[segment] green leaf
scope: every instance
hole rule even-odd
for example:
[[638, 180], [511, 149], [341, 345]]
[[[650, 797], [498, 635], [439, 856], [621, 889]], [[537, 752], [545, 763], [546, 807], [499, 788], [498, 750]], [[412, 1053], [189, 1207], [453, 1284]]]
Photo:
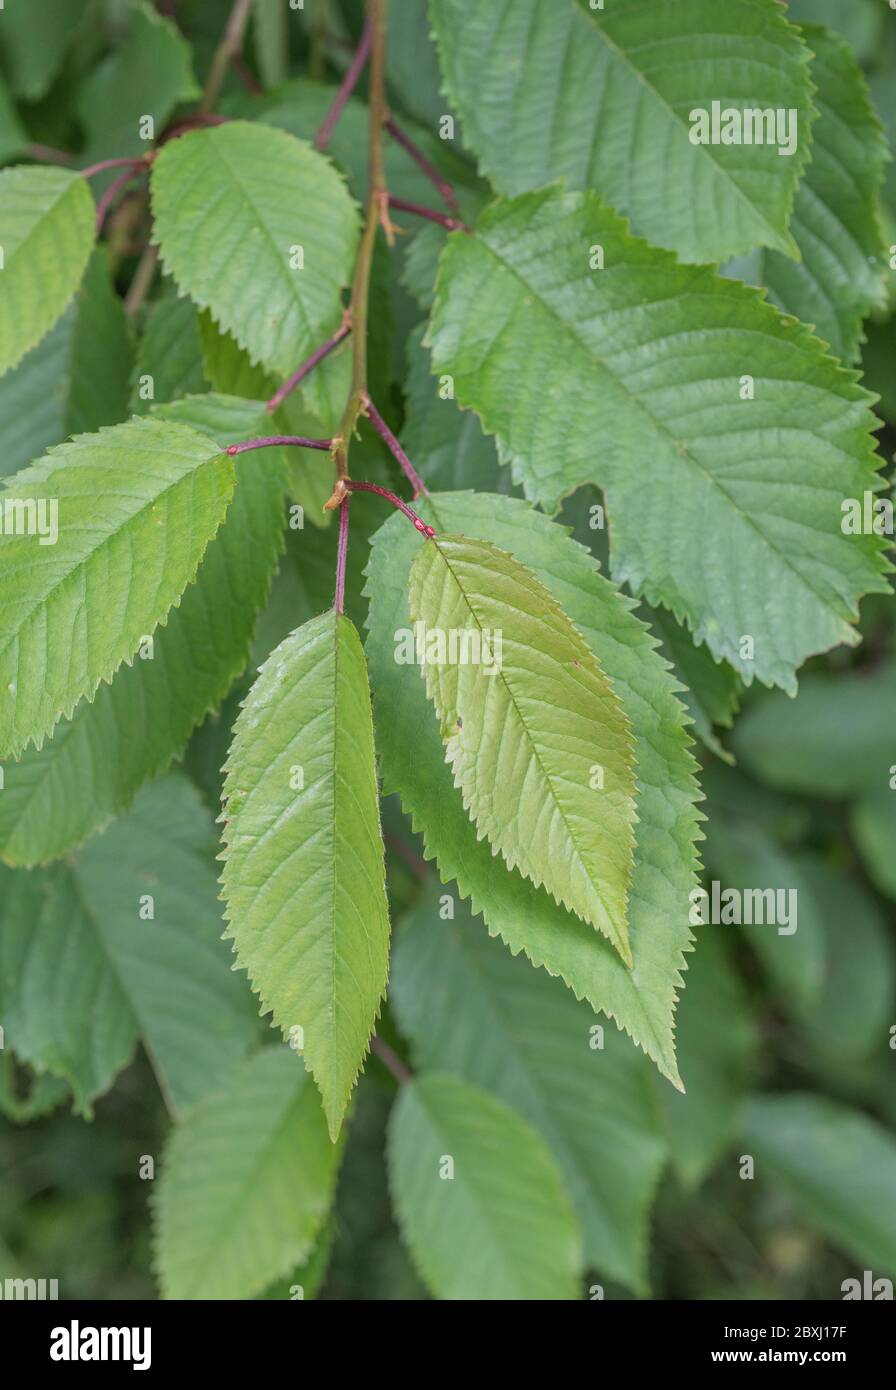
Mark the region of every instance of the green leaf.
[[21, 98], [34, 102], [45, 95], [58, 72], [73, 36], [89, 9], [88, 0], [42, 0], [39, 16], [35, 14], [34, 7], [19, 0], [5, 6], [0, 25], [0, 54], [13, 91]]
[[866, 1116], [824, 1098], [800, 1093], [758, 1096], [749, 1105], [743, 1128], [743, 1140], [756, 1160], [756, 1175], [785, 1190], [806, 1222], [877, 1275], [896, 1276], [896, 1146], [890, 1134]]
[[[481, 167], [498, 190], [513, 195], [563, 178], [571, 189], [592, 187], [630, 219], [636, 231], [694, 261], [712, 261], [763, 244], [797, 255], [788, 227], [794, 192], [808, 153], [813, 115], [808, 51], [775, 0], [730, 0], [722, 7], [710, 0], [646, 0], [597, 8], [582, 0], [556, 0], [548, 12], [537, 0], [434, 0], [431, 9], [449, 98], [461, 117], [465, 141], [478, 155]], [[795, 111], [794, 148], [755, 143], [693, 143], [696, 109], [709, 111], [714, 98], [722, 108]]]
[[168, 403], [190, 395], [202, 393], [206, 388], [196, 310], [189, 299], [181, 297], [172, 289], [149, 307], [137, 355], [132, 395], [132, 410], [138, 414], [147, 414], [154, 404]]
[[851, 809], [850, 818], [851, 830], [869, 875], [878, 889], [889, 897], [896, 899], [896, 856], [893, 849], [896, 844], [896, 789], [890, 784], [896, 772], [896, 767], [891, 765], [887, 770], [888, 782], [864, 794]]
[[253, 0], [252, 18], [254, 50], [261, 80], [265, 87], [275, 86], [286, 80], [289, 64], [289, 35], [288, 28], [289, 8], [279, 0]]
[[330, 1143], [317, 1095], [300, 1061], [287, 1048], [265, 1048], [236, 1071], [228, 1088], [202, 1102], [171, 1135], [154, 1204], [156, 1263], [163, 1299], [226, 1300], [253, 1298], [309, 1255], [329, 1209], [340, 1151]]
[[810, 324], [838, 357], [847, 362], [856, 359], [861, 341], [861, 320], [884, 301], [883, 282], [887, 254], [878, 209], [878, 196], [888, 155], [883, 128], [872, 107], [866, 82], [848, 43], [821, 27], [805, 26], [801, 31], [813, 53], [812, 76], [817, 88], [818, 119], [814, 127], [810, 161], [796, 194], [790, 230], [800, 252], [798, 261], [773, 250], [758, 251], [725, 267], [724, 272], [768, 288], [771, 301], [786, 312]]
[[96, 430], [120, 422], [128, 416], [129, 379], [134, 353], [124, 308], [112, 285], [105, 247], [97, 247], [88, 265], [86, 275], [71, 304], [53, 328], [13, 369], [0, 378], [0, 416], [4, 424], [4, 449], [0, 473], [9, 476], [73, 433]]
[[27, 133], [5, 84], [0, 76], [0, 161], [5, 162], [23, 156], [28, 139]]
[[418, 674], [395, 663], [395, 633], [410, 626], [406, 580], [421, 539], [403, 517], [395, 516], [374, 536], [368, 573], [370, 605], [368, 655], [385, 792], [396, 792], [424, 838], [426, 857], [436, 857], [443, 882], [456, 878], [459, 892], [484, 917], [491, 934], [501, 936], [514, 954], [524, 951], [531, 961], [563, 979], [576, 995], [614, 1019], [656, 1063], [663, 1074], [679, 1085], [673, 1038], [673, 1014], [690, 935], [687, 924], [688, 895], [695, 883], [698, 791], [677, 688], [647, 629], [630, 611], [635, 606], [600, 575], [594, 558], [546, 517], [517, 500], [465, 493], [440, 495], [417, 504], [435, 527], [488, 540], [510, 551], [531, 568], [579, 629], [610, 677], [632, 727], [638, 783], [638, 818], [629, 919], [633, 971], [599, 933], [583, 930], [581, 921], [520, 875], [505, 870], [469, 821], [444, 758], [436, 722]]
[[547, 1146], [518, 1114], [480, 1089], [446, 1075], [433, 1074], [404, 1086], [390, 1120], [389, 1161], [392, 1198], [402, 1233], [423, 1278], [436, 1297], [448, 1300], [571, 1300], [579, 1298], [582, 1267], [581, 1238], [571, 1203]]
[[[81, 87], [77, 101], [77, 112], [88, 137], [83, 156], [85, 164], [123, 156], [145, 154], [178, 104], [196, 99], [201, 94], [192, 71], [191, 49], [173, 21], [160, 15], [150, 0], [131, 0], [127, 12], [127, 36], [93, 71]], [[152, 118], [153, 128], [146, 132], [146, 118]]]
[[[255, 361], [285, 378], [338, 326], [342, 316], [341, 291], [350, 278], [358, 230], [357, 212], [342, 180], [326, 158], [301, 141], [267, 127], [234, 121], [206, 130], [195, 131], [165, 145], [152, 167], [152, 203], [155, 220], [154, 238], [160, 246], [163, 261], [181, 289], [237, 339]], [[290, 267], [301, 247], [303, 268]]]
[[451, 900], [450, 919], [432, 889], [397, 933], [389, 998], [403, 1032], [412, 1038], [417, 1069], [447, 1071], [492, 1093], [523, 1116], [550, 1146], [581, 1221], [587, 1265], [643, 1294], [647, 1292], [648, 1213], [667, 1151], [658, 1129], [647, 1064], [615, 1033], [605, 1038], [590, 1007], [575, 1000], [560, 982], [513, 956], [487, 934], [466, 907]]
[[892, 716], [896, 694], [896, 663], [889, 663], [874, 671], [833, 676], [815, 673], [805, 676], [795, 702], [776, 692], [766, 694], [751, 704], [739, 719], [732, 740], [733, 750], [746, 769], [770, 786], [811, 795], [841, 797], [886, 785], [896, 758], [896, 730]]
[[[195, 576], [202, 554], [223, 520], [236, 483], [233, 462], [211, 438], [185, 426], [161, 421], [136, 419], [60, 446], [17, 476], [1, 495], [5, 528], [0, 547], [0, 756], [16, 756], [30, 741], [39, 746], [61, 715], [68, 718], [81, 696], [92, 697], [101, 681], [107, 681], [164, 617]], [[52, 541], [54, 514], [58, 535]]]
[[305, 1061], [320, 1089], [331, 1135], [336, 1139], [369, 1043], [387, 980], [389, 935], [369, 693], [363, 651], [353, 624], [331, 610], [298, 629], [270, 654], [236, 721], [225, 786], [223, 893], [238, 965], [246, 969], [264, 1010], [287, 1035], [296, 1027]]
[[[275, 127], [311, 143], [326, 117], [338, 90], [336, 86], [302, 78], [292, 79], [262, 97], [241, 93], [223, 104], [229, 114], [264, 123], [264, 127]], [[326, 150], [347, 178], [353, 197], [364, 203], [368, 190], [368, 109], [365, 102], [352, 96], [346, 103]], [[450, 141], [440, 139], [429, 126], [401, 117], [400, 126], [442, 175], [454, 184], [465, 217], [481, 204], [482, 184], [468, 163], [452, 150]], [[434, 186], [412, 158], [393, 139], [384, 140], [385, 179], [391, 194], [431, 206]], [[391, 16], [388, 48], [391, 52], [396, 23]], [[394, 212], [393, 219], [404, 225], [404, 215]], [[408, 219], [409, 226], [416, 226], [417, 219]]]
[[[17, 763], [6, 764], [4, 792], [0, 799], [0, 855], [8, 864], [31, 865], [58, 857], [127, 806], [142, 783], [165, 769], [182, 752], [192, 730], [219, 704], [248, 661], [257, 614], [264, 606], [282, 547], [284, 473], [279, 451], [267, 450], [239, 459], [235, 494], [222, 528], [205, 552], [195, 579], [132, 664], [121, 666], [109, 685], [100, 685], [92, 700], [81, 699], [70, 721], [60, 721], [41, 749], [25, 749]], [[156, 418], [181, 422], [215, 435], [221, 443], [259, 434], [264, 417], [264, 406], [209, 396], [184, 400], [156, 410]]]
[[[628, 235], [625, 223], [591, 195], [567, 195], [555, 188], [494, 204], [482, 215], [474, 236], [454, 233], [444, 251], [429, 338], [436, 373], [452, 375], [458, 403], [475, 409], [530, 498], [553, 510], [570, 490], [589, 480], [604, 488], [611, 523], [613, 575], [657, 606], [667, 607], [745, 678], [796, 689], [794, 670], [812, 653], [859, 640], [852, 624], [862, 594], [887, 590], [884, 537], [843, 534], [841, 501], [878, 489], [869, 396], [825, 352], [806, 327], [783, 317], [753, 289], [684, 264]], [[595, 246], [603, 249], [604, 270], [589, 268]]]
[[695, 1189], [735, 1135], [748, 1080], [753, 1067], [758, 1038], [748, 999], [712, 927], [698, 930], [697, 948], [688, 961], [687, 986], [677, 1014], [677, 1049], [686, 1091], [683, 1095], [662, 1084], [655, 1089], [669, 1141], [673, 1164], [684, 1186]]
[[409, 578], [410, 609], [428, 694], [440, 719], [445, 751], [468, 814], [506, 863], [609, 938], [627, 964], [631, 964], [626, 912], [632, 872], [636, 791], [630, 723], [600, 662], [558, 603], [524, 564], [489, 542], [441, 533], [418, 550]]
[[401, 442], [430, 490], [460, 490], [468, 487], [491, 492], [508, 491], [508, 473], [499, 466], [494, 440], [484, 434], [475, 415], [469, 411], [460, 411], [452, 398], [440, 396], [440, 385], [430, 374], [428, 353], [423, 346], [424, 327], [420, 325], [409, 335], [407, 349], [406, 410]]
[[738, 708], [742, 686], [737, 673], [725, 662], [715, 662], [706, 646], [695, 644], [690, 633], [664, 610], [645, 608], [642, 612], [661, 641], [661, 650], [683, 683], [682, 697], [693, 720], [695, 732], [708, 749], [724, 761], [732, 762], [732, 755], [725, 750], [714, 731], [713, 725], [730, 728]]
[[93, 198], [85, 180], [78, 174], [59, 168], [18, 166], [0, 171], [0, 247], [4, 256], [0, 273], [0, 374], [13, 367], [45, 336], [67, 307], [80, 283], [93, 248], [95, 212]]
[[254, 1038], [256, 1025], [249, 993], [229, 968], [216, 898], [211, 821], [186, 779], [172, 776], [144, 791], [131, 815], [109, 829], [74, 860], [45, 871], [1, 871], [0, 1004], [9, 1043], [23, 1059], [70, 1082], [79, 1112], [89, 1116], [93, 1099], [104, 1092], [132, 1054], [139, 1037], [150, 1054], [162, 1089], [172, 1108], [186, 1106], [225, 1081]]

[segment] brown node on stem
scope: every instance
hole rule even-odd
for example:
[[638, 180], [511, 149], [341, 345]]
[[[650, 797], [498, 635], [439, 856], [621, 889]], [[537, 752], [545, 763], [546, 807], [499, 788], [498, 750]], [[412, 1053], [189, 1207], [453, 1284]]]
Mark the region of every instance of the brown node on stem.
[[324, 504], [323, 510], [330, 511], [338, 509], [349, 492], [349, 480], [341, 477], [336, 480], [333, 492], [328, 500]]

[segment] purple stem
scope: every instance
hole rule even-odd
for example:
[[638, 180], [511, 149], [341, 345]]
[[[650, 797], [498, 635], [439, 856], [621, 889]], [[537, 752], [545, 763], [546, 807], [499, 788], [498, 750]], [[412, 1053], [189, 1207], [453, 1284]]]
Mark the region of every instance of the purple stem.
[[394, 434], [385, 422], [367, 393], [363, 392], [361, 397], [363, 406], [373, 426], [386, 443], [390, 451], [396, 459], [414, 490], [414, 499], [421, 495], [428, 495], [428, 490]]
[[339, 614], [344, 613], [344, 602], [347, 554], [349, 531], [349, 518], [350, 492], [346, 492], [339, 509], [339, 530], [337, 556], [336, 587], [334, 603], [335, 611]]
[[414, 160], [425, 175], [434, 185], [453, 214], [460, 220], [461, 211], [452, 185], [442, 177], [436, 168], [403, 130], [402, 130], [391, 117], [385, 123], [386, 129], [392, 137]]
[[371, 492], [386, 499], [412, 521], [416, 530], [422, 534], [427, 539], [435, 538], [436, 533], [434, 528], [423, 521], [405, 502], [390, 491], [376, 484], [346, 479], [345, 484], [348, 489], [352, 491], [360, 490]]
[[139, 157], [123, 157], [105, 160], [78, 171], [87, 179], [104, 171], [127, 166], [134, 168], [146, 162], [144, 155]]
[[127, 184], [142, 171], [136, 167], [125, 170], [111, 183], [98, 200], [96, 214], [96, 237], [100, 235], [108, 211], [118, 195]]
[[317, 349], [283, 384], [267, 404], [267, 411], [274, 412], [291, 392], [350, 332], [350, 326], [346, 317], [337, 332]]
[[246, 452], [266, 447], [281, 446], [296, 446], [325, 451], [330, 451], [332, 441], [298, 436], [272, 436], [246, 441], [228, 446], [225, 451], [228, 455], [233, 456]]
[[468, 231], [467, 226], [459, 219], [445, 214], [418, 203], [390, 195], [389, 200], [390, 207], [413, 214], [434, 222], [451, 231], [459, 230]]
[[373, 32], [370, 23], [366, 21], [357, 49], [326, 117], [316, 134], [314, 144], [316, 149], [321, 150], [326, 148], [333, 131], [370, 55]]

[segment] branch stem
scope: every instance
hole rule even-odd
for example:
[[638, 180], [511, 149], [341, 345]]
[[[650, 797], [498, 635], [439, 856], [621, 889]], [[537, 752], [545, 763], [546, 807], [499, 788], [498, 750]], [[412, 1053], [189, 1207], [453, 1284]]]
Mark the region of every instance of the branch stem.
[[413, 1074], [390, 1046], [377, 1036], [373, 1035], [370, 1041], [371, 1051], [377, 1055], [390, 1073], [399, 1084], [404, 1084], [413, 1080]]
[[300, 366], [283, 384], [267, 403], [267, 410], [272, 413], [281, 405], [283, 401], [310, 373], [352, 330], [348, 311], [346, 311], [339, 329], [306, 359]]
[[121, 157], [105, 160], [87, 167], [79, 172], [84, 178], [88, 178], [111, 169], [127, 167], [133, 169], [150, 162], [146, 156], [135, 157]]
[[361, 38], [352, 60], [322, 125], [317, 131], [314, 142], [316, 150], [323, 151], [327, 145], [342, 113], [358, 81], [371, 53], [373, 37], [373, 26], [370, 19], [366, 19]]
[[420, 516], [398, 496], [389, 490], [374, 483], [345, 479], [343, 486], [343, 491], [365, 491], [373, 493], [388, 501], [411, 520], [417, 530], [427, 539], [433, 539], [437, 534], [432, 526], [424, 522]]
[[337, 614], [342, 614], [344, 610], [344, 601], [349, 528], [349, 509], [351, 497], [350, 492], [346, 492], [339, 509], [339, 527], [337, 559], [336, 584], [334, 606]]
[[424, 205], [395, 196], [389, 196], [389, 206], [398, 211], [403, 211], [420, 217], [436, 223], [451, 231], [461, 230], [468, 231], [467, 226], [459, 218], [448, 215]]
[[362, 392], [362, 405], [373, 426], [398, 462], [414, 490], [414, 500], [421, 495], [428, 495], [428, 490], [396, 437], [382, 417], [366, 391]]
[[370, 31], [371, 76], [370, 82], [369, 133], [369, 189], [364, 226], [356, 262], [348, 314], [352, 327], [353, 363], [351, 388], [335, 441], [335, 457], [337, 486], [330, 501], [334, 507], [342, 501], [339, 483], [348, 479], [348, 459], [350, 442], [363, 407], [362, 396], [367, 386], [367, 335], [369, 290], [372, 261], [378, 225], [384, 217], [388, 234], [388, 195], [383, 169], [382, 146], [382, 127], [387, 115], [385, 87], [386, 0], [367, 0], [367, 25]]
[[118, 195], [132, 180], [144, 171], [136, 167], [133, 167], [125, 170], [110, 183], [97, 202], [96, 215], [96, 237], [100, 235], [108, 212]]
[[433, 184], [453, 215], [460, 221], [461, 212], [454, 189], [450, 182], [443, 177], [427, 157], [394, 120], [391, 116], [385, 123], [385, 128], [392, 137], [412, 158], [424, 174]]
[[216, 104], [229, 65], [242, 51], [244, 36], [252, 6], [254, 0], [235, 0], [222, 38], [214, 56], [198, 110], [201, 115], [211, 111]]
[[318, 439], [300, 436], [273, 436], [258, 438], [233, 444], [227, 447], [225, 451], [228, 455], [232, 456], [267, 447], [301, 447], [328, 452], [331, 448], [332, 441], [328, 439]]

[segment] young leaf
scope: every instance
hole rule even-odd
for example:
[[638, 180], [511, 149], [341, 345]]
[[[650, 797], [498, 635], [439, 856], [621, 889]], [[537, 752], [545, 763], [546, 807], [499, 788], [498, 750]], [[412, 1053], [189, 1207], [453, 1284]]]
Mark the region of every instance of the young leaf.
[[[412, 1039], [417, 1069], [448, 1071], [491, 1092], [525, 1118], [547, 1142], [560, 1169], [581, 1222], [587, 1264], [644, 1296], [647, 1278], [648, 1213], [667, 1154], [649, 1084], [649, 1064], [614, 1031], [604, 1037], [595, 1014], [555, 980], [491, 939], [465, 906], [452, 900], [452, 918], [443, 922], [436, 890], [432, 888], [397, 931], [389, 998], [403, 1032]], [[676, 1095], [666, 1084], [659, 1090]]]
[[300, 627], [271, 654], [246, 700], [235, 727], [225, 786], [223, 895], [238, 964], [246, 970], [263, 1006], [287, 1035], [295, 1028], [307, 1066], [319, 1086], [332, 1138], [338, 1135], [385, 989], [388, 968], [389, 934], [369, 692], [363, 651], [354, 625], [332, 610]]
[[[548, 11], [538, 0], [434, 0], [432, 12], [448, 95], [461, 118], [465, 140], [479, 156], [481, 167], [499, 191], [514, 194], [563, 179], [571, 189], [592, 187], [629, 218], [637, 232], [693, 261], [713, 261], [760, 244], [798, 254], [787, 229], [795, 190], [808, 153], [813, 115], [808, 51], [775, 0], [727, 0], [723, 7], [706, 0], [649, 0], [596, 7], [581, 0], [555, 0]], [[710, 114], [714, 96], [722, 109], [781, 111], [789, 122], [773, 143], [754, 141], [694, 143], [695, 111]]]
[[358, 231], [357, 211], [342, 180], [328, 160], [305, 143], [268, 127], [233, 121], [210, 129], [195, 131], [164, 145], [153, 166], [151, 187], [156, 239], [165, 265], [181, 289], [237, 339], [255, 361], [284, 378], [340, 324], [342, 288], [350, 278]]
[[[626, 910], [632, 872], [636, 789], [630, 723], [599, 660], [546, 588], [515, 557], [485, 541], [441, 534], [420, 548], [409, 578], [410, 610], [418, 637], [424, 638], [426, 688], [439, 716], [447, 755], [467, 813], [507, 863], [607, 937], [630, 966]], [[444, 650], [429, 651], [434, 636]]]
[[822, 1097], [799, 1093], [755, 1096], [745, 1116], [741, 1139], [756, 1159], [756, 1176], [785, 1190], [809, 1225], [825, 1234], [832, 1242], [878, 1274], [896, 1278], [896, 1145], [890, 1133], [865, 1115]]
[[87, 182], [78, 174], [60, 168], [18, 166], [0, 171], [0, 246], [3, 258], [0, 273], [0, 374], [15, 366], [50, 330], [71, 300], [83, 276], [95, 239], [95, 205]]
[[236, 1071], [228, 1088], [202, 1102], [171, 1135], [154, 1205], [156, 1261], [163, 1299], [252, 1299], [309, 1255], [329, 1209], [340, 1151], [330, 1143], [317, 1095], [299, 1059], [286, 1048], [265, 1048]]
[[172, 1109], [183, 1107], [224, 1083], [256, 1034], [251, 997], [229, 967], [215, 891], [212, 824], [195, 791], [183, 777], [169, 777], [143, 791], [133, 812], [84, 849], [74, 861], [43, 871], [2, 871], [2, 929], [0, 933], [0, 1005], [8, 1040], [19, 1056], [71, 1083], [79, 1111], [89, 1115], [92, 1100], [106, 1090], [141, 1040], [151, 1055], [160, 1083]]
[[[869, 397], [802, 324], [784, 318], [754, 290], [706, 269], [695, 269], [629, 235], [625, 223], [591, 195], [569, 195], [556, 187], [490, 206], [472, 235], [453, 234], [444, 251], [430, 333], [434, 371], [452, 376], [459, 404], [476, 409], [531, 498], [550, 508], [587, 480], [603, 486], [611, 522], [613, 573], [656, 606], [664, 605], [745, 677], [796, 690], [795, 670], [810, 654], [859, 640], [852, 624], [862, 594], [887, 591], [883, 536], [844, 534], [842, 501], [878, 489]], [[604, 268], [590, 268], [598, 251]]]
[[[166, 768], [183, 749], [190, 734], [209, 711], [216, 708], [247, 663], [258, 611], [263, 608], [282, 547], [285, 477], [280, 450], [265, 450], [238, 459], [236, 490], [222, 528], [206, 549], [194, 581], [132, 664], [121, 665], [109, 685], [100, 684], [92, 700], [81, 699], [70, 720], [60, 720], [41, 749], [25, 748], [17, 762], [6, 764], [4, 793], [0, 800], [0, 858], [14, 865], [33, 865], [58, 857], [127, 806], [142, 783]], [[225, 442], [260, 434], [266, 417], [264, 405], [208, 395], [159, 407], [154, 417], [189, 425]]]
[[222, 522], [235, 485], [234, 463], [211, 438], [180, 424], [138, 419], [79, 438], [55, 449], [18, 475], [0, 496], [6, 527], [0, 542], [0, 756], [15, 756], [32, 740], [38, 747], [61, 715], [68, 717], [80, 697], [92, 697], [100, 681], [109, 681], [120, 664], [134, 655], [143, 636], [151, 633], [193, 579], [206, 546]]
[[466, 493], [439, 495], [417, 505], [437, 529], [493, 541], [530, 567], [579, 629], [610, 678], [633, 729], [638, 795], [633, 877], [628, 910], [633, 969], [627, 969], [617, 951], [597, 932], [583, 930], [580, 919], [558, 907], [549, 894], [496, 862], [487, 841], [479, 840], [454, 787], [422, 681], [396, 661], [396, 634], [410, 629], [407, 593], [408, 574], [421, 539], [401, 516], [388, 521], [373, 540], [368, 576], [370, 605], [368, 653], [385, 792], [399, 792], [404, 806], [424, 836], [426, 857], [436, 857], [443, 882], [456, 878], [459, 892], [516, 954], [523, 950], [533, 963], [562, 978], [575, 994], [614, 1019], [678, 1086], [672, 1019], [690, 937], [688, 926], [689, 894], [696, 882], [699, 794], [683, 709], [673, 693], [679, 688], [656, 651], [656, 641], [631, 611], [634, 605], [601, 576], [593, 556], [541, 513], [514, 499]]
[[837, 356], [848, 363], [856, 358], [861, 340], [861, 321], [884, 298], [883, 283], [887, 252], [878, 209], [878, 196], [889, 152], [882, 126], [872, 108], [866, 82], [850, 46], [830, 31], [818, 26], [803, 26], [802, 33], [814, 55], [811, 72], [817, 88], [818, 119], [814, 127], [810, 161], [796, 194], [790, 229], [801, 256], [797, 260], [771, 249], [755, 252], [725, 266], [723, 272], [768, 288], [772, 303], [811, 325]]
[[582, 1269], [581, 1238], [573, 1209], [551, 1154], [540, 1137], [512, 1109], [475, 1087], [447, 1075], [431, 1074], [404, 1086], [390, 1119], [389, 1158], [391, 1195], [402, 1233], [423, 1278], [437, 1298], [449, 1300], [577, 1300]]

